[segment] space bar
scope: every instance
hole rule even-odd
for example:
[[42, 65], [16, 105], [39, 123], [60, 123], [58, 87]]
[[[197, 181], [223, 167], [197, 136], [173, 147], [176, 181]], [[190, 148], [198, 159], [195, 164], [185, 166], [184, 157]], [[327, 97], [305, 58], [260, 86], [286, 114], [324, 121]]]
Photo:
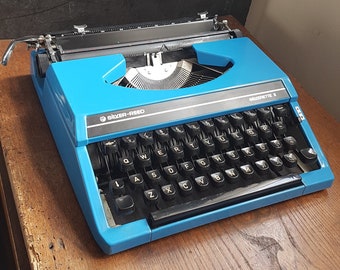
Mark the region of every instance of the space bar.
[[197, 215], [203, 213], [224, 207], [249, 200], [290, 188], [303, 185], [301, 177], [299, 174], [289, 174], [289, 175], [253, 184], [245, 187], [241, 187], [231, 191], [210, 196], [201, 199], [172, 206], [168, 208], [155, 211], [150, 213], [148, 221], [152, 228], [158, 227], [167, 224]]

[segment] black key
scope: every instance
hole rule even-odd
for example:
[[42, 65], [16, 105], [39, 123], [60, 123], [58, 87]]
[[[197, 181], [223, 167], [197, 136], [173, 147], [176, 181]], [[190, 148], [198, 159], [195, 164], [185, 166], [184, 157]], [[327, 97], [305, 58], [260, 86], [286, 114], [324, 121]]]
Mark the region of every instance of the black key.
[[270, 170], [269, 165], [265, 160], [259, 160], [255, 162], [255, 168], [257, 172], [261, 175], [263, 175], [268, 174]]
[[191, 161], [188, 161], [180, 163], [180, 169], [182, 174], [186, 176], [190, 176], [194, 174], [194, 167]]
[[239, 164], [240, 161], [240, 157], [237, 151], [236, 150], [232, 150], [227, 152], [226, 153], [227, 162], [232, 166], [235, 165]]
[[227, 131], [230, 126], [230, 124], [229, 119], [225, 116], [221, 116], [214, 118], [214, 121], [217, 127], [222, 131]]
[[163, 169], [166, 179], [170, 181], [173, 180], [177, 180], [179, 176], [177, 168], [175, 165], [167, 165], [169, 166], [165, 166]]
[[193, 190], [191, 182], [188, 180], [184, 180], [179, 182], [178, 183], [178, 184], [180, 192], [183, 196], [187, 196], [191, 194], [192, 194]]
[[269, 143], [269, 147], [273, 155], [276, 155], [283, 152], [283, 145], [281, 141], [276, 139], [275, 140], [271, 140]]
[[289, 108], [287, 108], [287, 106], [283, 104], [281, 104], [273, 106], [273, 109], [275, 116], [280, 117], [285, 117], [289, 115]]
[[258, 131], [260, 136], [261, 137], [265, 139], [270, 139], [272, 136], [272, 130], [269, 125], [265, 124], [263, 124], [258, 127]]
[[142, 188], [144, 185], [144, 180], [141, 174], [137, 173], [138, 174], [134, 174], [129, 176], [129, 180], [133, 189], [135, 190], [136, 189]]
[[168, 128], [164, 128], [156, 130], [155, 129], [155, 134], [158, 141], [162, 143], [167, 142], [169, 141], [171, 137], [170, 137]]
[[185, 127], [187, 131], [189, 134], [190, 135], [194, 137], [200, 134], [201, 130], [200, 126], [198, 122], [191, 122], [193, 123], [189, 123], [185, 124]]
[[261, 159], [267, 157], [269, 153], [269, 149], [267, 143], [257, 143], [259, 144], [255, 144], [255, 152], [257, 157]]
[[119, 159], [120, 168], [122, 172], [128, 172], [132, 170], [134, 170], [134, 165], [133, 161], [131, 157], [123, 157]]
[[181, 145], [177, 145], [175, 146], [171, 146], [170, 149], [170, 153], [173, 159], [178, 160], [183, 159], [184, 157], [184, 151], [182, 146]]
[[159, 164], [162, 164], [167, 162], [168, 160], [168, 155], [166, 151], [164, 150], [166, 149], [160, 148], [156, 148], [155, 150], [154, 148], [153, 155], [154, 161]]
[[125, 187], [123, 179], [119, 178], [120, 179], [115, 179], [109, 182], [109, 186], [111, 191], [112, 191], [114, 195], [120, 195], [124, 194], [125, 190]]
[[191, 157], [199, 155], [200, 150], [199, 147], [199, 146], [196, 140], [194, 141], [186, 141], [184, 144], [185, 152], [187, 155], [187, 156]]
[[157, 203], [159, 199], [159, 195], [156, 189], [149, 189], [145, 191], [144, 192], [144, 200], [146, 204], [146, 205], [151, 206], [157, 205]]
[[153, 132], [151, 131], [146, 131], [148, 132], [143, 132], [138, 134], [138, 137], [142, 145], [146, 146], [151, 145], [154, 143]]
[[115, 199], [115, 206], [118, 214], [130, 214], [134, 212], [135, 208], [135, 204], [133, 198], [129, 195], [125, 195]]
[[253, 148], [254, 147], [243, 147], [245, 148], [241, 148], [241, 152], [243, 156], [244, 160], [249, 161], [247, 162], [251, 162], [255, 160], [255, 152]]
[[259, 138], [258, 135], [257, 131], [253, 128], [249, 128], [244, 131], [246, 141], [252, 144], [258, 143]]
[[186, 133], [184, 128], [183, 125], [178, 125], [170, 127], [170, 133], [174, 138], [179, 140], [184, 138]]
[[216, 144], [216, 149], [223, 151], [223, 150], [227, 150], [229, 148], [230, 144], [228, 138], [224, 135], [216, 135], [218, 136], [214, 136], [215, 146]]
[[231, 124], [236, 128], [237, 128], [243, 125], [245, 121], [244, 120], [243, 115], [240, 113], [232, 113], [234, 114], [230, 114], [229, 117]]
[[225, 183], [225, 179], [222, 173], [221, 172], [218, 172], [210, 174], [210, 178], [212, 183], [213, 183], [214, 186], [219, 187], [223, 186]]
[[244, 111], [243, 114], [245, 119], [247, 123], [251, 124], [255, 122], [257, 119], [257, 114], [255, 110], [247, 110], [249, 111]]
[[171, 200], [175, 199], [176, 195], [176, 190], [172, 184], [167, 184], [169, 185], [165, 185], [161, 187], [161, 189], [162, 197], [166, 200]]
[[237, 147], [238, 147], [244, 144], [244, 138], [242, 134], [238, 131], [237, 131], [230, 133], [230, 137], [234, 146]]
[[107, 140], [102, 142], [102, 150], [104, 155], [107, 154], [117, 153], [119, 150], [119, 140], [117, 139], [110, 139], [112, 140]]
[[161, 184], [161, 182], [162, 178], [160, 173], [158, 169], [154, 169], [154, 170], [147, 171], [146, 174], [148, 178], [150, 181], [151, 185], [157, 185]]
[[271, 119], [272, 116], [271, 111], [269, 107], [265, 107], [257, 109], [257, 113], [259, 118], [264, 122], [270, 119]]
[[203, 152], [207, 153], [211, 153], [214, 152], [215, 148], [215, 145], [213, 139], [208, 137], [209, 138], [204, 138], [199, 141]]
[[286, 153], [288, 154], [284, 154], [283, 158], [283, 162], [285, 166], [291, 168], [297, 166], [297, 156], [296, 158], [295, 154], [291, 153]]
[[200, 124], [202, 128], [205, 132], [209, 134], [213, 133], [215, 128], [214, 121], [211, 119], [207, 119], [199, 121]]
[[226, 167], [224, 166], [226, 165], [224, 156], [221, 154], [217, 154], [212, 156], [211, 155], [212, 166], [213, 166], [218, 169]]
[[317, 155], [316, 151], [312, 148], [304, 148], [299, 151], [299, 156], [301, 160], [305, 163], [309, 163], [311, 164], [316, 162], [317, 160]]
[[199, 172], [205, 172], [209, 170], [210, 168], [210, 164], [209, 159], [205, 158], [201, 158], [196, 160], [195, 159], [195, 163], [196, 167]]
[[121, 138], [121, 141], [122, 147], [128, 150], [135, 149], [137, 146], [137, 140], [135, 135], [130, 135], [132, 136], [126, 136]]
[[269, 164], [273, 171], [278, 172], [282, 170], [283, 168], [283, 162], [280, 157], [276, 156], [272, 157], [270, 157], [269, 160]]
[[209, 179], [205, 176], [199, 176], [194, 179], [197, 186], [200, 191], [203, 191], [208, 189], [209, 185]]
[[152, 162], [151, 164], [151, 158], [149, 153], [145, 152], [141, 153], [138, 153], [136, 156], [135, 161], [136, 159], [136, 164], [141, 168], [145, 168], [151, 166]]
[[230, 183], [234, 183], [238, 181], [240, 178], [239, 172], [234, 168], [231, 168], [224, 171], [224, 172], [226, 176], [226, 178]]
[[254, 176], [255, 172], [253, 168], [250, 164], [247, 164], [240, 166], [240, 172], [241, 172], [243, 177], [247, 179], [252, 178], [250, 177]]
[[275, 134], [280, 137], [281, 136], [285, 134], [287, 130], [286, 126], [282, 121], [279, 121], [272, 123], [272, 128]]
[[300, 176], [297, 174], [291, 174], [291, 175], [280, 177], [244, 187], [238, 188], [234, 190], [227, 192], [205, 197], [198, 200], [193, 200], [184, 204], [178, 204], [164, 209], [151, 212], [149, 219], [150, 226], [153, 228], [181, 220], [204, 213], [208, 212], [228, 206], [233, 205], [253, 199], [258, 198], [271, 193], [303, 185]]
[[290, 150], [295, 150], [297, 147], [297, 143], [296, 139], [292, 136], [288, 136], [283, 138], [283, 142], [285, 149]]

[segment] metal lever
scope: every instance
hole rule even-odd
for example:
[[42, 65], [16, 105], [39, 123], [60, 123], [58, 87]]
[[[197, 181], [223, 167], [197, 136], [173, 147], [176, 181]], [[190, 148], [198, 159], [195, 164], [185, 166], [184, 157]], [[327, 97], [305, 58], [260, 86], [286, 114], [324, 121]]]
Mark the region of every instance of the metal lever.
[[1, 63], [2, 65], [6, 66], [11, 55], [15, 47], [18, 43], [24, 43], [28, 44], [28, 47], [35, 47], [36, 49], [39, 48], [44, 41], [45, 40], [44, 36], [38, 36], [40, 37], [32, 36], [28, 36], [16, 39], [15, 39], [11, 41], [2, 58]]
[[213, 19], [214, 30], [225, 30], [232, 31], [232, 30], [228, 25], [228, 21], [226, 20], [219, 21], [218, 19], [218, 15], [215, 15]]

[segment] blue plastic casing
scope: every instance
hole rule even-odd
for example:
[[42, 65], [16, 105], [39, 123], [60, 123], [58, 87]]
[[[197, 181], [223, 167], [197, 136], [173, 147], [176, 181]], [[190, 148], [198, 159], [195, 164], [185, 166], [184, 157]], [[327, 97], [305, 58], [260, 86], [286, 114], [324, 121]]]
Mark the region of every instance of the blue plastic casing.
[[[288, 76], [247, 37], [197, 44], [193, 46], [196, 52], [199, 63], [206, 65], [223, 65], [231, 60], [234, 66], [224, 74], [209, 82], [193, 87], [171, 90], [142, 90], [115, 86], [110, 83], [125, 75], [126, 65], [123, 55], [118, 54], [52, 63], [49, 67], [44, 78], [39, 77], [36, 65], [36, 51], [31, 54], [31, 69], [33, 81], [58, 149], [78, 200], [93, 235], [99, 245], [105, 253], [112, 254], [179, 232], [234, 215], [330, 187], [334, 178], [326, 159], [297, 101], [297, 94]], [[146, 125], [131, 129], [127, 128], [120, 132], [99, 135], [89, 138], [87, 128], [87, 118], [92, 115], [115, 111], [206, 94], [215, 92], [235, 90], [241, 87], [273, 81], [281, 81], [290, 96], [274, 101], [277, 103], [290, 102], [292, 109], [301, 122], [301, 127], [311, 146], [316, 150], [321, 169], [302, 174], [303, 186], [293, 188], [189, 218], [153, 229], [150, 228], [145, 218], [125, 225], [109, 226], [102, 203], [86, 146], [90, 143], [125, 135], [185, 122], [203, 117], [199, 116], [188, 119], [179, 119], [171, 123], [160, 120], [158, 124]], [[240, 108], [222, 112], [217, 110], [210, 115], [205, 115], [204, 119], [222, 113], [229, 113], [241, 110], [256, 108], [258, 103], [245, 108]], [[263, 100], [260, 106], [273, 105], [269, 101]]]

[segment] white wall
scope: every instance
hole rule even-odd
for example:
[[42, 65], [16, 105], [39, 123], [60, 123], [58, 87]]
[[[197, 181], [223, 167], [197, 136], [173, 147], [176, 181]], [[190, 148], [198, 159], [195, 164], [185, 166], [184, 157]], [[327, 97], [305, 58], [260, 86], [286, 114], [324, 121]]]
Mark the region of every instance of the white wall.
[[288, 72], [295, 76], [307, 91], [313, 96], [340, 122], [340, 0], [253, 0], [251, 6], [246, 23], [247, 28], [261, 43], [268, 51], [283, 67]]

